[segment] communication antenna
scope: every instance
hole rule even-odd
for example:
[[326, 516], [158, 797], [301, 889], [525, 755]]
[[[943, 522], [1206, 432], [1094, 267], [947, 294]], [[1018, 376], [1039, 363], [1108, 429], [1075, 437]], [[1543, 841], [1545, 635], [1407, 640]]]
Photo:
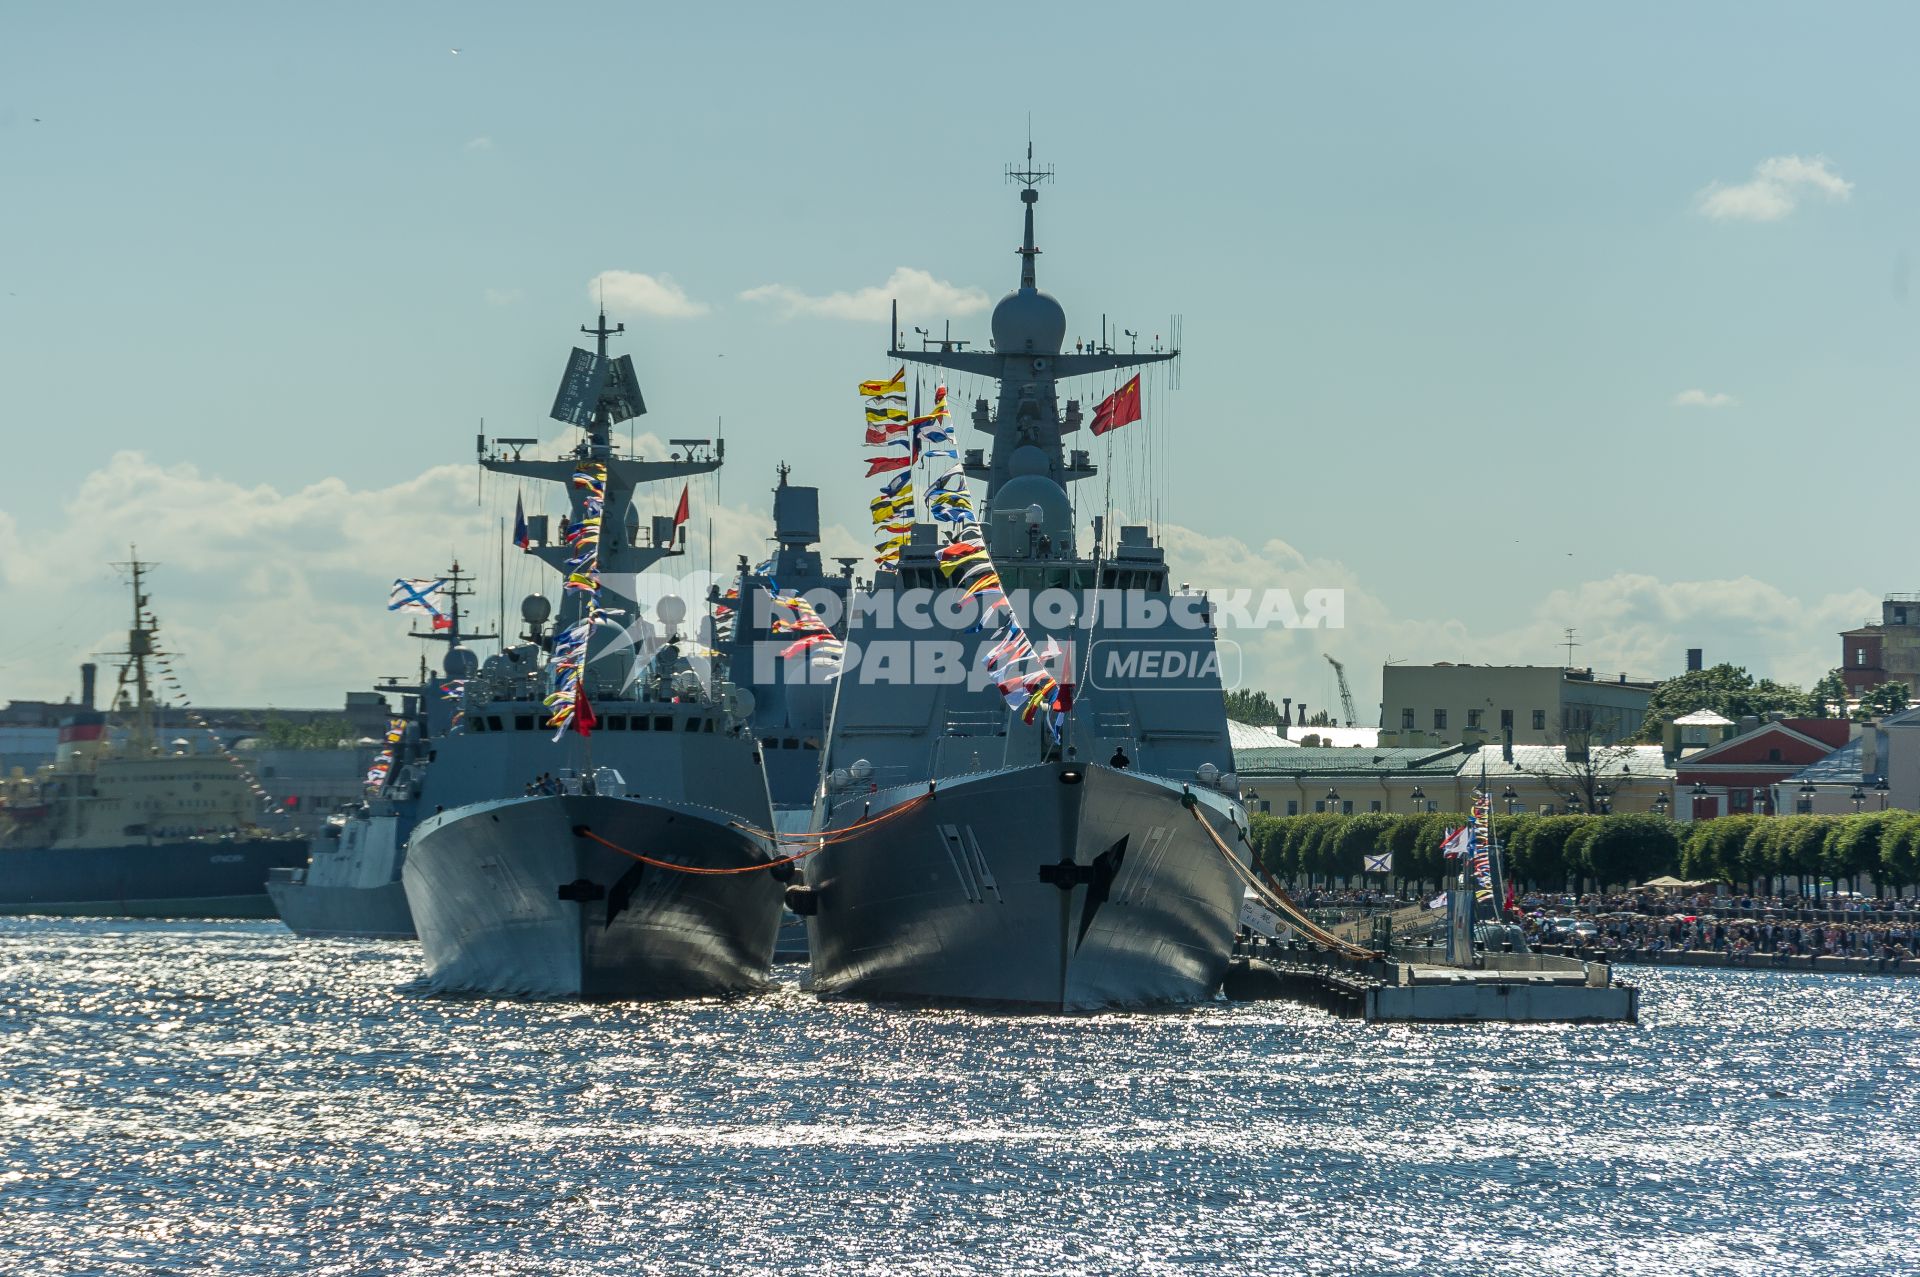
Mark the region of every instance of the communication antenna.
[[1567, 626], [1564, 630], [1563, 644], [1567, 649], [1567, 668], [1573, 668], [1573, 652], [1574, 648], [1581, 645], [1576, 640], [1576, 628]]

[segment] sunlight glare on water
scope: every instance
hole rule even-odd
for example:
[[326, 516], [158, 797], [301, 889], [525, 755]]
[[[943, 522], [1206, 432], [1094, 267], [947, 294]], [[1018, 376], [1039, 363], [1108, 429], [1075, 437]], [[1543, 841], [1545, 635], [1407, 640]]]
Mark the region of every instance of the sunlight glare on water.
[[276, 924], [0, 921], [0, 1125], [0, 1270], [9, 1273], [1167, 1273], [1918, 1273], [1920, 980], [1641, 968], [1643, 1023], [1625, 1027], [1367, 1027], [1289, 1004], [1213, 1005], [1160, 1015], [1007, 1018], [816, 1003], [787, 971], [771, 994], [730, 1003], [611, 1006], [431, 999], [416, 992], [416, 951], [408, 944], [295, 941]]

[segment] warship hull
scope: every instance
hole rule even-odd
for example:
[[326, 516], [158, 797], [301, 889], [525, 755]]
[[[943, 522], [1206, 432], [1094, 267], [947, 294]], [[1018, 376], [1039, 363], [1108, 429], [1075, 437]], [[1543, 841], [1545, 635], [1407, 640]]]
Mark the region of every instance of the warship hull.
[[311, 885], [295, 878], [296, 871], [275, 874], [266, 885], [274, 909], [288, 928], [301, 938], [415, 939], [415, 931], [402, 883], [397, 880], [369, 887]]
[[840, 828], [909, 804], [912, 808], [829, 845], [808, 862], [813, 989], [823, 996], [1045, 1011], [1078, 1011], [1175, 1005], [1211, 998], [1229, 963], [1244, 887], [1194, 815], [1197, 811], [1231, 848], [1235, 837], [1231, 803], [1210, 791], [1186, 795], [1179, 783], [1106, 767], [1047, 764], [942, 781], [934, 791], [905, 786], [841, 806], [829, 825]]
[[726, 813], [688, 803], [591, 795], [556, 795], [485, 802], [434, 816], [415, 829], [402, 875], [419, 940], [428, 982], [434, 991], [604, 1001], [729, 995], [765, 987], [780, 920], [784, 885], [767, 871], [719, 875], [686, 873], [646, 864], [583, 836], [582, 830], [653, 859], [713, 870], [765, 865], [776, 856], [766, 839], [740, 829]]
[[248, 839], [194, 840], [102, 848], [45, 848], [0, 850], [0, 914], [153, 918], [272, 918], [275, 912], [265, 886], [271, 871], [305, 864], [309, 843], [297, 838]]

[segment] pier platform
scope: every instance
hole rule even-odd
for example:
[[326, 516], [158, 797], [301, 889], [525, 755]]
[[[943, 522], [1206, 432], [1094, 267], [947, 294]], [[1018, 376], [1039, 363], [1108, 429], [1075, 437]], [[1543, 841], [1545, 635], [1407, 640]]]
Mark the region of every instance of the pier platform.
[[1637, 1020], [1639, 988], [1614, 982], [1609, 965], [1548, 955], [1479, 953], [1472, 968], [1445, 964], [1443, 950], [1421, 946], [1398, 946], [1372, 961], [1362, 961], [1309, 945], [1296, 945], [1234, 960], [1222, 987], [1228, 999], [1246, 1001], [1281, 999], [1300, 1001], [1367, 1022], [1631, 1023]]

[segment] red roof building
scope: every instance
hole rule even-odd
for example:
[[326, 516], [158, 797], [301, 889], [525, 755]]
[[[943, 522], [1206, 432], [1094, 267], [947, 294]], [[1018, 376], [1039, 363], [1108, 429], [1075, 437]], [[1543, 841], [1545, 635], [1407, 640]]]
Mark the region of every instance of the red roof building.
[[1729, 814], [1775, 814], [1779, 809], [1775, 788], [1849, 741], [1852, 726], [1844, 719], [1786, 719], [1768, 721], [1749, 731], [1685, 757], [1675, 763], [1676, 816], [1683, 820], [1703, 820]]

